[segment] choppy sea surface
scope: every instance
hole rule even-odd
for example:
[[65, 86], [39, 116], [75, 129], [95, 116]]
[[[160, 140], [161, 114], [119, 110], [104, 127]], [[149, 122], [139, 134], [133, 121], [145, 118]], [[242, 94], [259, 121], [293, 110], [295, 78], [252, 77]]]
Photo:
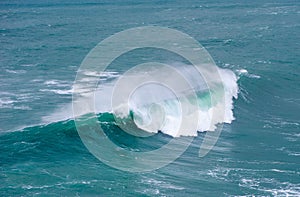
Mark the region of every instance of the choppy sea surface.
[[[300, 2], [278, 0], [272, 1], [196, 1], [192, 0], [182, 1], [63, 1], [5, 1], [0, 1], [0, 173], [0, 196], [7, 196], [137, 196], [300, 196], [300, 41]], [[92, 48], [107, 37], [129, 28], [149, 25], [168, 27], [187, 33], [204, 46], [221, 69], [231, 71], [236, 77], [238, 92], [237, 98], [232, 97], [232, 112], [235, 120], [225, 123], [217, 144], [205, 157], [198, 157], [199, 146], [206, 132], [197, 132], [191, 145], [180, 157], [170, 164], [155, 171], [136, 173], [117, 170], [103, 163], [93, 156], [83, 144], [76, 129], [74, 121], [71, 117], [73, 84], [81, 62]], [[101, 113], [99, 119], [108, 124], [104, 129], [111, 140], [123, 147], [140, 148], [155, 147], [173, 138], [168, 133], [158, 132], [150, 141], [135, 139], [120, 131], [110, 115]], [[127, 58], [122, 58], [115, 62], [115, 69], [102, 78], [102, 81], [111, 82], [134, 61], [146, 60], [154, 56], [161, 60], [160, 52], [142, 50]], [[181, 62], [170, 54], [162, 56], [165, 62]], [[88, 73], [98, 78], [100, 73]]]

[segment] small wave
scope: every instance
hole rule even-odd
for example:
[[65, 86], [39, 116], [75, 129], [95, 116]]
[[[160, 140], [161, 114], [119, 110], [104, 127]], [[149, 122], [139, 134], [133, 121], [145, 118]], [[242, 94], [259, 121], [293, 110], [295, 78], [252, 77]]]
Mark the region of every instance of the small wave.
[[73, 91], [72, 89], [63, 90], [57, 89], [41, 89], [38, 91], [45, 92], [52, 92], [56, 94], [63, 95], [70, 95], [74, 92]]
[[16, 74], [22, 74], [26, 73], [26, 70], [13, 70], [7, 69], [5, 70], [7, 73]]
[[99, 72], [93, 71], [84, 71], [83, 74], [90, 77], [100, 77], [100, 81], [101, 79], [104, 80], [110, 78], [115, 78], [119, 76], [119, 73], [114, 71]]
[[[260, 177], [259, 173], [260, 174], [265, 174], [265, 172], [272, 173], [280, 173], [284, 175], [298, 174], [298, 171], [294, 171], [274, 169], [264, 169], [242, 168], [233, 168], [220, 167], [210, 170], [206, 174], [210, 176], [221, 181], [230, 182], [234, 182], [238, 181], [239, 187], [248, 189], [254, 193], [259, 192], [261, 196], [263, 194], [269, 196], [269, 195], [276, 196], [299, 196], [300, 192], [300, 183], [294, 183], [281, 181], [274, 178], [268, 178]], [[261, 162], [258, 163], [261, 164]]]
[[22, 64], [19, 66], [26, 67], [34, 67], [38, 65], [39, 64]]
[[251, 74], [245, 69], [240, 69], [236, 70], [237, 75], [240, 76], [245, 76], [249, 78], [253, 78], [260, 79], [261, 77], [259, 75]]
[[[273, 179], [264, 179], [260, 180], [257, 180], [258, 185], [254, 186], [247, 184], [246, 187], [253, 188], [254, 188], [257, 190], [264, 192], [269, 193], [274, 196], [295, 196], [295, 197], [300, 195], [300, 184], [295, 184], [287, 182], [280, 182]], [[269, 188], [265, 186], [264, 187], [264, 183], [271, 183], [276, 185], [278, 187], [274, 188]]]
[[141, 182], [141, 183], [146, 184], [151, 186], [155, 186], [157, 187], [169, 189], [179, 190], [183, 190], [186, 188], [179, 186], [173, 185], [173, 184], [158, 180], [151, 178], [152, 179], [146, 178], [148, 179], [143, 179]]
[[2, 107], [9, 106], [18, 101], [13, 100], [9, 100], [11, 99], [7, 97], [5, 98], [0, 98], [0, 107]]
[[49, 80], [43, 83], [46, 85], [56, 85], [60, 84], [58, 80]]
[[51, 87], [64, 88], [68, 88], [68, 87], [70, 88], [72, 84], [73, 83], [68, 82], [70, 81], [56, 80], [48, 80], [44, 82], [44, 85], [48, 86], [46, 87]]
[[[61, 182], [51, 185], [22, 185], [21, 188], [24, 189], [30, 190], [33, 189], [31, 190], [38, 189], [45, 189], [45, 188], [47, 189], [59, 186], [61, 187], [65, 185], [88, 185], [92, 183], [93, 182], [97, 182], [97, 180], [85, 181], [87, 180], [75, 180], [73, 181]], [[12, 188], [16, 189], [19, 187], [13, 187]]]
[[[14, 100], [8, 97], [3, 97], [5, 98], [0, 98], [0, 108], [5, 109], [5, 108], [8, 109], [24, 110], [30, 110], [32, 109], [28, 106], [24, 105], [20, 105], [20, 104], [18, 100]], [[18, 102], [19, 104], [17, 104]]]
[[27, 105], [26, 105], [28, 101], [32, 101], [34, 97], [32, 94], [28, 93], [23, 93], [19, 94], [7, 92], [0, 92], [0, 97], [1, 95], [0, 102], [0, 108], [12, 109], [21, 110], [31, 110], [32, 108]]

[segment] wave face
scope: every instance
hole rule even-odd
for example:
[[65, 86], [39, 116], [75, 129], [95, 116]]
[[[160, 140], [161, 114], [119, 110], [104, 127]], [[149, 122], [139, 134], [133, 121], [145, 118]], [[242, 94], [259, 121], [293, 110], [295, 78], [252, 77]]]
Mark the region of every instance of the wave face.
[[[1, 147], [4, 154], [0, 156], [2, 164], [7, 164], [15, 162], [15, 160], [22, 159], [22, 157], [26, 157], [26, 155], [21, 156], [23, 152], [31, 155], [43, 155], [43, 151], [46, 154], [51, 154], [51, 151], [57, 152], [61, 154], [66, 153], [72, 154], [73, 149], [74, 150], [90, 154], [83, 145], [77, 132], [74, 120], [69, 119], [51, 123], [32, 126], [24, 128], [18, 131], [1, 133], [0, 138], [2, 141]], [[97, 117], [104, 132], [114, 143], [123, 148], [137, 151], [138, 150], [143, 151], [158, 148], [170, 140], [171, 137], [162, 133], [148, 138], [137, 138], [122, 131], [117, 125], [113, 114], [109, 113], [98, 113]], [[92, 120], [86, 119], [84, 123], [88, 123]]]

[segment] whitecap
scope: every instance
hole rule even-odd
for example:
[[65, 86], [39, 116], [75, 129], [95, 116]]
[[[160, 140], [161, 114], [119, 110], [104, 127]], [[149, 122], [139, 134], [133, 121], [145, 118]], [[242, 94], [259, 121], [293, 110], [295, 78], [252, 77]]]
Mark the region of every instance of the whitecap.
[[26, 70], [14, 70], [6, 69], [4, 70], [8, 73], [15, 74], [22, 74], [26, 73]]
[[73, 93], [73, 89], [62, 90], [58, 89], [41, 89], [38, 91], [45, 92], [52, 92], [56, 94], [63, 95], [69, 95]]

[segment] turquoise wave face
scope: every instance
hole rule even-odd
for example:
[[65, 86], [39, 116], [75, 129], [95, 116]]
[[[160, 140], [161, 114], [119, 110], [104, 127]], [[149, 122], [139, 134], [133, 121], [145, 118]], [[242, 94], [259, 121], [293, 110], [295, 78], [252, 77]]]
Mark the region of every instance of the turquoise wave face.
[[[72, 153], [72, 149], [80, 150], [86, 153], [77, 132], [74, 120], [66, 120], [44, 125], [39, 125], [25, 128], [21, 130], [7, 133], [2, 133], [1, 138], [3, 141], [1, 145], [4, 154], [1, 155], [2, 164], [9, 165], [24, 156], [22, 152], [28, 152], [29, 156], [38, 157], [37, 155], [44, 157], [43, 154], [47, 154], [47, 148], [53, 149], [62, 155], [66, 151]], [[113, 114], [109, 113], [104, 113], [102, 114], [98, 114], [97, 118], [106, 135], [119, 146], [134, 151], [145, 151], [154, 149], [168, 142], [171, 138], [170, 136], [160, 133], [155, 136], [153, 136], [148, 139], [135, 137], [125, 132], [119, 127], [117, 125]], [[89, 119], [85, 119], [83, 124], [89, 125]]]

